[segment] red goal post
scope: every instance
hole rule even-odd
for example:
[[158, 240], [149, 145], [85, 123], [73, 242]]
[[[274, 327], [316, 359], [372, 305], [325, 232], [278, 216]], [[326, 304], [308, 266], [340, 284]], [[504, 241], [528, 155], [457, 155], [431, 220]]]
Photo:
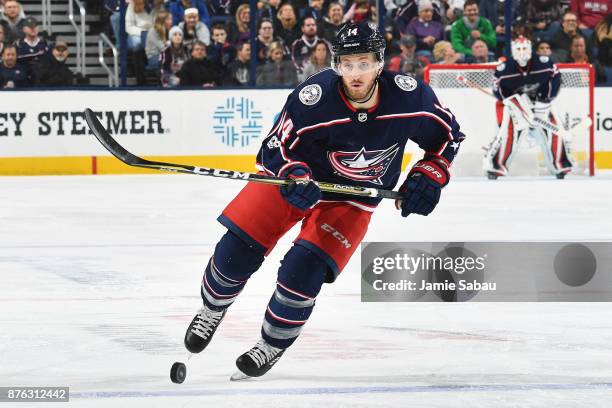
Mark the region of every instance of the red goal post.
[[[441, 102], [453, 112], [467, 137], [455, 162], [460, 174], [469, 175], [483, 174], [481, 166], [484, 149], [493, 138], [498, 129], [495, 117], [494, 98], [475, 88], [480, 87], [490, 91], [493, 85], [494, 74], [497, 63], [489, 64], [432, 64], [425, 67], [424, 80], [431, 85]], [[561, 75], [562, 85], [558, 96], [552, 103], [552, 107], [566, 129], [574, 125], [587, 117], [591, 119], [591, 126], [575, 135], [569, 143], [572, 157], [575, 164], [574, 174], [594, 175], [594, 88], [595, 76], [593, 67], [589, 64], [557, 63]], [[542, 156], [534, 146], [520, 148], [516, 158], [521, 162], [511, 165], [511, 174], [545, 174]]]

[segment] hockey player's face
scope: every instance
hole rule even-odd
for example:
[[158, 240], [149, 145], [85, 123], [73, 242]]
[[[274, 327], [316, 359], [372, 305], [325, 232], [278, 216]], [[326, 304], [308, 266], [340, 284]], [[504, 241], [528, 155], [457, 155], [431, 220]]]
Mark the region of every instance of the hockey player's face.
[[367, 97], [371, 90], [375, 80], [377, 78], [380, 67], [373, 54], [370, 53], [366, 54], [361, 54], [342, 56], [338, 68], [342, 78], [346, 91], [352, 99], [359, 100]]

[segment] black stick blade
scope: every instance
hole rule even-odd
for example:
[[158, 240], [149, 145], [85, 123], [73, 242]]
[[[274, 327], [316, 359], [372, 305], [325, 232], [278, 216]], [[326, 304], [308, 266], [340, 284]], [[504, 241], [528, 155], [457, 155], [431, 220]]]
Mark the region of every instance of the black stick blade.
[[88, 125], [94, 135], [103, 146], [112, 154], [124, 163], [132, 165], [139, 164], [144, 164], [143, 160], [129, 152], [118, 143], [103, 126], [94, 112], [87, 107], [84, 112], [85, 118]]

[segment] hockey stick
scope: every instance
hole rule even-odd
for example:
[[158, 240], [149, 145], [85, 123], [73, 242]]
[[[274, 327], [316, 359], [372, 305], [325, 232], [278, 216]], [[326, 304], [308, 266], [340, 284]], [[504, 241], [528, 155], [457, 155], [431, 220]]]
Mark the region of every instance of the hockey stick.
[[[582, 118], [568, 130], [562, 127], [543, 119], [534, 116], [533, 122], [544, 128], [562, 136], [566, 140], [571, 140], [577, 132], [583, 131], [589, 128], [592, 123], [589, 117]], [[478, 84], [468, 79], [461, 74], [456, 77], [457, 81], [467, 86], [475, 89], [493, 98], [497, 99], [491, 91], [482, 87]]]
[[[104, 127], [91, 109], [87, 108], [84, 114], [89, 127], [100, 143], [112, 154], [127, 165], [163, 171], [191, 174], [249, 181], [268, 184], [283, 185], [289, 185], [297, 181], [278, 177], [259, 174], [194, 166], [153, 161], [146, 160], [131, 153], [119, 144]], [[321, 190], [325, 192], [345, 194], [366, 197], [371, 197], [393, 199], [399, 199], [403, 198], [398, 192], [370, 187], [362, 187], [315, 181]]]

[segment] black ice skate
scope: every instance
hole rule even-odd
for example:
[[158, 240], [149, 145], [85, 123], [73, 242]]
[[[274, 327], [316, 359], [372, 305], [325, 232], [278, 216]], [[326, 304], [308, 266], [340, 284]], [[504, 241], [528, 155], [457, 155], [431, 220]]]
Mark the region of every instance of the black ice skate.
[[488, 171], [487, 174], [488, 179], [492, 180], [496, 180], [499, 176], [498, 174], [494, 172]]
[[258, 377], [262, 376], [271, 369], [274, 364], [278, 361], [285, 351], [285, 349], [276, 348], [268, 344], [264, 339], [260, 339], [255, 346], [245, 353], [240, 356], [236, 361], [236, 366], [238, 367], [239, 371], [232, 375], [231, 380], [240, 380], [252, 377]]
[[195, 316], [189, 326], [186, 332], [184, 342], [186, 349], [192, 353], [199, 353], [207, 347], [211, 340], [214, 333], [225, 315], [227, 309], [220, 311], [216, 311], [209, 309], [205, 304]]

